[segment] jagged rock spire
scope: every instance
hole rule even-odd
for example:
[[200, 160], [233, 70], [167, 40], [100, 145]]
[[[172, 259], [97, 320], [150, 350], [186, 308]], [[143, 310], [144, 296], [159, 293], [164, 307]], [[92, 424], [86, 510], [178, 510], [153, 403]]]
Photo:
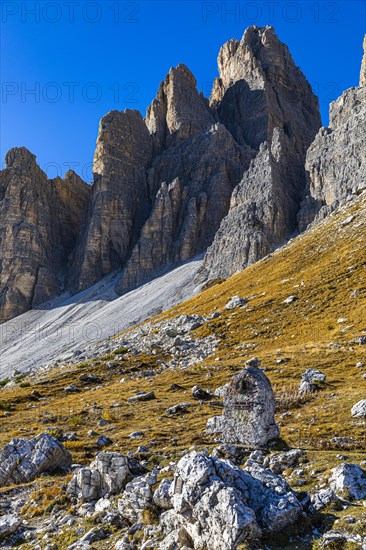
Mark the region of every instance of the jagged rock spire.
[[46, 175], [37, 164], [35, 155], [24, 147], [10, 149], [6, 156], [6, 168], [0, 172], [0, 262], [1, 269], [0, 288], [0, 322], [10, 319], [45, 301], [62, 290], [69, 252], [74, 248], [81, 221], [89, 196], [89, 186], [75, 174], [68, 173], [65, 179], [57, 178], [49, 181]]
[[6, 168], [14, 168], [19, 167], [31, 169], [33, 167], [37, 165], [36, 160], [36, 156], [29, 151], [26, 147], [16, 147], [9, 150], [5, 156], [5, 160]]
[[148, 108], [145, 121], [153, 138], [155, 151], [160, 151], [164, 148], [178, 141], [186, 139], [209, 128], [215, 121], [205, 98], [198, 93], [196, 79], [186, 65], [180, 64], [175, 68], [171, 68], [165, 79], [160, 85], [157, 96]]
[[278, 38], [272, 27], [249, 27], [240, 41], [229, 40], [221, 49], [218, 58], [220, 77], [216, 80], [211, 97], [211, 105], [215, 107], [218, 118], [230, 131], [238, 143], [252, 148], [254, 160], [243, 171], [242, 179], [233, 192], [230, 209], [205, 257], [202, 278], [214, 278], [227, 277], [253, 263], [286, 240], [296, 230], [299, 205], [306, 183], [304, 164], [306, 152], [320, 126], [318, 101], [301, 70], [296, 66], [288, 49]]
[[[306, 168], [308, 176], [306, 194], [299, 213], [299, 229], [304, 230], [311, 222], [324, 218], [343, 202], [353, 195], [357, 195], [366, 189], [366, 139], [365, 135], [366, 119], [366, 51], [361, 66], [360, 86], [348, 89], [336, 100], [330, 104], [330, 119], [329, 128], [321, 128], [314, 141], [308, 149], [306, 159]], [[366, 48], [366, 36], [363, 47]]]

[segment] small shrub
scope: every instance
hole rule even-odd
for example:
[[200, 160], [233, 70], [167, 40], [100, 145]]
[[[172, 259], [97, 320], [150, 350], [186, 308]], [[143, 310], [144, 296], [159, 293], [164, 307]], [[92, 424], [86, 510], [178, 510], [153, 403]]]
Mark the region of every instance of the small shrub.
[[276, 409], [277, 412], [286, 412], [290, 410], [298, 408], [305, 404], [309, 399], [310, 397], [299, 394], [298, 387], [293, 386], [286, 389], [274, 390], [275, 395]]
[[159, 516], [156, 509], [152, 508], [149, 508], [144, 510], [142, 518], [142, 522], [146, 525], [158, 525], [159, 523]]
[[110, 412], [112, 411], [107, 410], [103, 413], [102, 418], [103, 419], [109, 422], [115, 422], [117, 420], [115, 415]]
[[79, 414], [69, 418], [68, 422], [71, 427], [75, 428], [82, 424], [83, 420], [83, 415]]

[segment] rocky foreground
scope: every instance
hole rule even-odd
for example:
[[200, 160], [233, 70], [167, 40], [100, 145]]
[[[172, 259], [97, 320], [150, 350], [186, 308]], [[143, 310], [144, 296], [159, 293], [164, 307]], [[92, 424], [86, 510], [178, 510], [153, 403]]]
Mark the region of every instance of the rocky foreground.
[[[364, 444], [366, 408], [364, 387], [366, 380], [364, 353], [366, 338], [362, 317], [364, 293], [359, 243], [365, 227], [365, 200], [363, 194], [259, 265], [208, 290], [172, 311], [107, 341], [80, 349], [54, 370], [11, 380], [0, 392], [2, 423], [0, 461], [1, 526], [2, 548], [46, 549], [138, 549], [142, 548], [227, 550], [238, 548], [361, 548], [365, 546], [366, 457]], [[338, 292], [332, 301], [321, 299], [333, 280], [337, 280]], [[316, 253], [308, 272], [299, 273], [299, 264]], [[303, 327], [295, 342], [291, 337], [300, 318]], [[333, 265], [334, 250], [348, 261]], [[277, 335], [278, 350], [273, 352], [272, 333]], [[317, 331], [317, 348], [313, 351], [314, 327]]]
[[[329, 479], [329, 486], [311, 494], [292, 490], [287, 481], [279, 474], [284, 471], [300, 472], [305, 455], [300, 449], [274, 454], [268, 460], [262, 451], [251, 452], [244, 468], [237, 467], [233, 460], [242, 461], [241, 449], [231, 446], [220, 446], [211, 453], [192, 451], [175, 463], [163, 468], [156, 467], [149, 471], [133, 457], [125, 456], [115, 452], [100, 452], [89, 467], [73, 466], [74, 474], [66, 486], [63, 502], [73, 512], [55, 509], [36, 531], [17, 516], [17, 511], [27, 503], [27, 491], [8, 491], [18, 496], [15, 502], [4, 498], [3, 508], [6, 512], [0, 519], [0, 534], [4, 548], [35, 539], [37, 535], [45, 533], [42, 537], [43, 543], [31, 543], [33, 548], [53, 548], [86, 549], [101, 541], [113, 538], [108, 547], [118, 550], [142, 548], [156, 548], [169, 550], [194, 548], [223, 549], [272, 547], [268, 541], [284, 538], [282, 533], [293, 534], [307, 530], [310, 521], [316, 521], [318, 514], [325, 509], [347, 508], [366, 498], [366, 471], [356, 464], [344, 463], [333, 470]], [[14, 440], [0, 454], [2, 484], [31, 481], [37, 474], [70, 467], [70, 454], [50, 435], [40, 434], [34, 441]], [[366, 541], [362, 536], [329, 531], [319, 544], [322, 549], [345, 540], [362, 549]], [[63, 544], [57, 533], [63, 534], [68, 527], [80, 526], [88, 520], [96, 525], [85, 532], [83, 528], [76, 529], [75, 533], [85, 533], [72, 544]], [[4, 472], [4, 463], [9, 452], [18, 455], [17, 465], [10, 463]], [[217, 457], [226, 453], [231, 460]], [[46, 543], [57, 538], [59, 543]]]
[[[151, 442], [126, 455], [113, 451], [100, 451], [89, 465], [72, 464], [72, 456], [62, 442], [76, 440], [76, 434], [65, 434], [56, 427], [31, 439], [15, 438], [0, 451], [0, 487], [10, 487], [2, 492], [0, 524], [0, 546], [6, 548], [15, 546], [54, 549], [114, 548], [118, 550], [134, 550], [139, 548], [231, 550], [239, 548], [284, 548], [291, 536], [311, 547], [311, 538], [319, 538], [319, 548], [333, 548], [335, 544], [353, 544], [352, 548], [363, 548], [366, 543], [365, 533], [329, 530], [320, 538], [316, 526], [322, 524], [322, 514], [363, 505], [366, 501], [366, 459], [359, 464], [346, 462], [344, 456], [340, 455], [341, 464], [331, 470], [326, 483], [310, 491], [303, 490], [305, 471], [310, 466], [306, 451], [299, 448], [280, 452], [268, 452], [278, 446], [280, 432], [274, 417], [275, 407], [271, 385], [257, 358], [253, 358], [229, 383], [212, 393], [194, 385], [192, 389], [193, 400], [206, 401], [222, 400], [223, 416], [208, 419], [207, 433], [221, 434], [222, 444], [209, 450], [192, 449], [167, 465], [153, 464], [151, 450], [158, 442]], [[41, 514], [37, 513], [37, 498], [30, 496], [30, 483], [40, 476], [54, 476], [66, 476], [57, 496]], [[317, 392], [327, 378], [321, 371], [307, 370], [298, 389], [301, 395]], [[196, 316], [165, 324], [165, 330], [172, 339], [185, 326], [188, 333], [204, 321]], [[155, 393], [139, 391], [127, 400], [137, 406], [156, 399]], [[353, 416], [366, 418], [366, 399], [356, 404], [351, 411]], [[165, 412], [169, 415], [182, 415], [192, 404], [180, 403]], [[114, 443], [109, 437], [101, 435], [96, 442], [101, 449]], [[101, 382], [96, 376], [83, 375], [79, 378], [89, 384]], [[141, 439], [143, 432], [131, 432], [130, 439]], [[98, 427], [108, 426], [109, 422], [101, 418]], [[31, 521], [22, 519], [23, 512], [30, 513]], [[64, 388], [66, 392], [80, 391], [75, 387]]]

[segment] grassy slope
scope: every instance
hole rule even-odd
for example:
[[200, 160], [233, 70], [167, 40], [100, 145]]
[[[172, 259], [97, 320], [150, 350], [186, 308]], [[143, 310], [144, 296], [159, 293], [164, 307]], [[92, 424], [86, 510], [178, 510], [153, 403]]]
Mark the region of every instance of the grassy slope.
[[[212, 286], [198, 296], [159, 316], [157, 320], [186, 313], [208, 314], [215, 310], [222, 312], [222, 316], [209, 322], [195, 332], [197, 336], [215, 333], [222, 340], [216, 355], [206, 360], [203, 364], [184, 371], [168, 370], [151, 379], [136, 379], [139, 369], [155, 368], [158, 357], [128, 356], [114, 368], [107, 367], [107, 358], [78, 366], [61, 368], [50, 373], [24, 379], [15, 388], [4, 388], [0, 393], [0, 445], [4, 446], [14, 436], [29, 436], [43, 431], [50, 425], [77, 432], [78, 440], [65, 444], [73, 454], [74, 462], [89, 463], [96, 453], [96, 437], [86, 435], [89, 429], [108, 435], [115, 443], [109, 449], [126, 452], [155, 439], [157, 456], [150, 461], [167, 462], [183, 453], [191, 446], [210, 447], [215, 444], [205, 433], [204, 428], [208, 417], [217, 413], [212, 407], [196, 403], [186, 415], [168, 418], [164, 413], [168, 407], [182, 401], [191, 401], [191, 387], [196, 384], [213, 389], [227, 382], [234, 373], [241, 369], [246, 360], [254, 355], [260, 358], [275, 389], [279, 402], [278, 420], [281, 424], [281, 436], [289, 446], [300, 446], [308, 450], [309, 465], [305, 489], [319, 483], [319, 475], [310, 475], [310, 470], [315, 468], [322, 474], [338, 463], [339, 445], [330, 442], [335, 435], [354, 438], [353, 448], [343, 452], [351, 462], [366, 459], [366, 436], [365, 421], [351, 418], [350, 410], [354, 403], [366, 396], [366, 379], [361, 378], [366, 368], [356, 368], [356, 362], [363, 361], [366, 365], [366, 347], [350, 343], [352, 339], [366, 333], [366, 197], [360, 197], [357, 201], [299, 237], [272, 255], [227, 280]], [[310, 367], [322, 370], [328, 376], [325, 388], [303, 403], [295, 394], [302, 372]], [[78, 384], [78, 375], [84, 372], [92, 372], [103, 377], [102, 387], [93, 391], [84, 390], [79, 394], [65, 395], [63, 388], [71, 383]], [[135, 390], [155, 390], [158, 399], [138, 405], [127, 404], [126, 400]], [[235, 294], [250, 298], [247, 306], [232, 312], [223, 309], [227, 301]], [[101, 415], [111, 421], [111, 427], [97, 428], [96, 424]], [[144, 438], [132, 441], [127, 435], [136, 430], [144, 431]], [[41, 401], [32, 401], [29, 394], [33, 390], [39, 391], [45, 399]], [[169, 389], [174, 381], [185, 388], [176, 392]], [[341, 222], [353, 213], [355, 220], [343, 227]], [[298, 299], [288, 306], [283, 301], [291, 294]], [[43, 425], [44, 417], [54, 415], [52, 424]], [[45, 508], [44, 499], [39, 496], [40, 512]], [[51, 501], [56, 490], [49, 490], [50, 498], [45, 502]], [[355, 288], [359, 290], [357, 297], [350, 297]], [[288, 360], [280, 364], [275, 363], [280, 357]], [[340, 317], [347, 318], [345, 323], [337, 323]], [[248, 348], [243, 344], [256, 344], [255, 348]], [[121, 403], [119, 408], [110, 408], [114, 403]]]

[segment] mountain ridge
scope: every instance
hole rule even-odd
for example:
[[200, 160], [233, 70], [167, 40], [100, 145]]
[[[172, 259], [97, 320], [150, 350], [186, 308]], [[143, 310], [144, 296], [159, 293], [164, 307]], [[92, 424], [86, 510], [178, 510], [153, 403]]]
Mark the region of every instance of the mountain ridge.
[[[121, 280], [117, 291], [124, 293], [154, 277], [155, 272], [166, 266], [174, 266], [207, 251], [229, 210], [232, 194], [265, 141], [272, 142], [272, 135], [276, 134], [276, 153], [281, 173], [273, 185], [282, 201], [274, 199], [273, 207], [280, 210], [277, 223], [279, 235], [271, 238], [273, 223], [259, 206], [257, 211], [267, 235], [268, 245], [257, 248], [256, 259], [273, 245], [289, 237], [295, 228], [299, 196], [305, 186], [304, 156], [320, 125], [318, 102], [304, 76], [295, 64], [287, 47], [280, 41], [272, 27], [249, 27], [240, 41], [230, 41], [220, 49], [218, 58], [219, 76], [215, 81], [210, 101], [197, 91], [195, 76], [183, 63], [169, 71], [147, 111], [145, 120], [138, 111], [111, 111], [101, 119], [94, 158], [94, 181], [79, 219], [77, 237], [61, 268], [53, 267], [48, 289], [44, 283], [44, 299], [56, 294], [64, 287], [75, 293], [90, 286], [112, 271], [121, 270]], [[7, 320], [38, 304], [33, 298], [35, 284], [24, 284], [21, 280], [10, 282], [4, 263], [0, 283], [0, 320]], [[55, 239], [63, 239], [62, 231], [54, 229], [49, 222], [46, 228], [47, 252]], [[44, 268], [45, 261], [42, 257], [28, 266], [29, 276], [34, 281], [39, 268]], [[6, 241], [7, 254], [20, 255], [15, 242], [11, 248]], [[40, 246], [40, 236], [29, 242], [29, 248]], [[5, 171], [0, 176], [6, 188]], [[253, 191], [253, 201], [260, 200]], [[68, 208], [74, 208], [72, 199]]]

